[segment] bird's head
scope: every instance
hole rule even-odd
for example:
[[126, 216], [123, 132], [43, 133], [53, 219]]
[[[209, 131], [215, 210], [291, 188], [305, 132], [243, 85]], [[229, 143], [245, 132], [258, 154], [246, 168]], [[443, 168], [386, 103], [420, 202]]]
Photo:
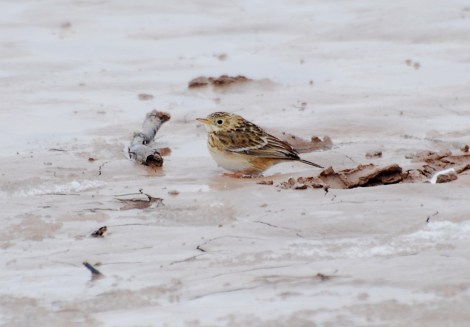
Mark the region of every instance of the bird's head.
[[196, 120], [204, 124], [208, 132], [214, 132], [225, 131], [237, 128], [244, 120], [241, 116], [235, 114], [224, 112], [216, 112], [209, 115], [205, 118], [196, 118]]

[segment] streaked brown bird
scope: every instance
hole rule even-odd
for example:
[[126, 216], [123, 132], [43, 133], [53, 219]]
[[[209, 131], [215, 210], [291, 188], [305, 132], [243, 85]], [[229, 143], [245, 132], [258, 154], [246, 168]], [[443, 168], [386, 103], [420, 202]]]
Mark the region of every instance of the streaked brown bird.
[[246, 120], [239, 115], [223, 112], [215, 112], [204, 118], [197, 118], [196, 120], [204, 124], [208, 134], [208, 148], [210, 153], [219, 166], [234, 173], [229, 175], [235, 177], [259, 176], [264, 171], [276, 164], [287, 161], [298, 161], [319, 168], [324, 168], [315, 163], [300, 158], [297, 152], [293, 149], [291, 145], [268, 133], [256, 125]]

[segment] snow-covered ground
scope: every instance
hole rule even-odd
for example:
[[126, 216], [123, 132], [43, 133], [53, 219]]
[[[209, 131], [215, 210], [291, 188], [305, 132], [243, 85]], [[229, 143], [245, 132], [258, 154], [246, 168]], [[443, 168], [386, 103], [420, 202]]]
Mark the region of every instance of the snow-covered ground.
[[[448, 184], [405, 184], [347, 190], [286, 190], [275, 185], [292, 177], [316, 175], [319, 171], [303, 164], [280, 164], [267, 172], [275, 186], [259, 185], [256, 180], [237, 180], [225, 177], [207, 153], [204, 129], [193, 120], [215, 111], [233, 111], [273, 131], [285, 131], [304, 137], [329, 135], [335, 144], [332, 150], [306, 154], [302, 157], [339, 170], [363, 163], [413, 165], [405, 156], [421, 150], [451, 150], [457, 154], [461, 146], [470, 142], [470, 2], [462, 0], [334, 1], [123, 1], [4, 0], [0, 2], [0, 200], [2, 204], [0, 239], [0, 326], [467, 326], [470, 319], [470, 212], [469, 208], [470, 178], [467, 172]], [[172, 118], [157, 134], [158, 142], [173, 149], [161, 172], [153, 172], [126, 159], [126, 148], [134, 131], [138, 131], [146, 113], [155, 108], [172, 113]], [[188, 89], [187, 82], [198, 76], [218, 76], [222, 74], [244, 75], [257, 81], [223, 90], [208, 88]], [[164, 207], [124, 210], [116, 196], [140, 191], [163, 198]], [[93, 279], [81, 263], [86, 260], [97, 266], [105, 278]], [[90, 233], [105, 224], [109, 231], [104, 238], [89, 238]], [[366, 151], [382, 150], [383, 158], [365, 159]], [[151, 94], [154, 98], [143, 101], [138, 94]]]

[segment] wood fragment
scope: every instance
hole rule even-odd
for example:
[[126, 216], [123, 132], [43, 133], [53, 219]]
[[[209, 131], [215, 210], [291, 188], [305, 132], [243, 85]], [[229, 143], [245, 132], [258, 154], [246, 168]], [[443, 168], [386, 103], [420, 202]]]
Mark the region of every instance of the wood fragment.
[[94, 276], [103, 276], [103, 274], [98, 270], [86, 261], [84, 261], [83, 264], [91, 273]]
[[198, 250], [202, 252], [208, 252], [199, 246], [201, 245], [199, 245], [195, 248]]
[[159, 151], [159, 147], [155, 144], [154, 139], [156, 134], [162, 125], [171, 118], [169, 113], [153, 110], [147, 114], [142, 126], [141, 132], [135, 133], [128, 149], [128, 153], [130, 158], [144, 165], [154, 167], [161, 167], [163, 164], [163, 158]]

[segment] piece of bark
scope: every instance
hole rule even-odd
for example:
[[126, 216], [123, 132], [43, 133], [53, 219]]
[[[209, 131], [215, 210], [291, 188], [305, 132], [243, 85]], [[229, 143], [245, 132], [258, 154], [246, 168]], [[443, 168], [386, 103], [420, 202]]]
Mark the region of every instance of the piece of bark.
[[163, 164], [163, 159], [157, 146], [154, 141], [155, 136], [162, 124], [170, 119], [170, 114], [154, 110], [147, 114], [142, 126], [142, 131], [138, 133], [134, 133], [133, 139], [131, 140], [131, 144], [128, 150], [129, 156], [132, 159], [144, 165], [155, 167], [161, 167]]

